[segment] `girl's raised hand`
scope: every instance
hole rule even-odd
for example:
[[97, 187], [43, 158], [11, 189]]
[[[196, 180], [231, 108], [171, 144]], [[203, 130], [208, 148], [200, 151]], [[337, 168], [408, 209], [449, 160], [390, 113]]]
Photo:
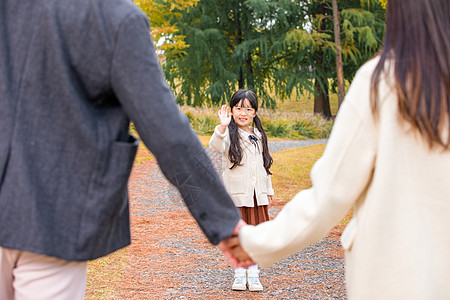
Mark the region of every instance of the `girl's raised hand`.
[[219, 111], [218, 114], [220, 120], [220, 124], [221, 126], [226, 127], [230, 124], [231, 118], [231, 114], [228, 110], [228, 109], [226, 105], [223, 105]]

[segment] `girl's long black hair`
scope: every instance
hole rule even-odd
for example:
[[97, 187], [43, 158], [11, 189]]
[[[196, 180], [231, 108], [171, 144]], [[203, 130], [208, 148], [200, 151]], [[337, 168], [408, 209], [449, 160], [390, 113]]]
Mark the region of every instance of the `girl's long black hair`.
[[[237, 166], [241, 164], [242, 156], [242, 152], [240, 144], [240, 137], [237, 125], [232, 117], [229, 125], [228, 126], [230, 138], [230, 147], [228, 157], [231, 163], [233, 164], [230, 169], [232, 169]], [[254, 126], [260, 131], [262, 138], [261, 145], [262, 143], [262, 151], [264, 166], [267, 174], [271, 175], [270, 168], [273, 162], [273, 160], [269, 152], [267, 138], [258, 115], [255, 115], [253, 121]], [[244, 89], [240, 89], [234, 93], [230, 101], [230, 106], [231, 110], [240, 102], [247, 98], [255, 112], [257, 112], [258, 108], [258, 103], [256, 95], [250, 90]]]

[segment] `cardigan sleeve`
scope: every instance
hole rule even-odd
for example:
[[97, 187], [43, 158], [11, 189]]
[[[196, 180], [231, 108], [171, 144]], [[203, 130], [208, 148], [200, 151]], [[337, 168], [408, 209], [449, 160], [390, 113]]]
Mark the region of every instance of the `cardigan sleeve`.
[[269, 174], [267, 177], [268, 178], [267, 181], [267, 186], [268, 192], [267, 190], [267, 195], [272, 196], [274, 195], [274, 191], [272, 186], [271, 177]]
[[344, 102], [340, 109], [324, 154], [316, 163], [313, 168], [311, 174], [312, 187], [297, 194], [282, 210], [275, 219], [256, 226], [247, 225], [242, 228], [239, 234], [239, 238], [244, 250], [249, 254], [254, 261], [262, 266], [266, 267], [306, 246], [319, 240], [325, 236], [331, 228], [341, 220], [357, 199], [363, 195], [371, 181], [376, 157], [377, 132], [371, 114], [369, 102], [370, 81], [367, 76], [356, 76]]
[[227, 150], [230, 144], [228, 127], [226, 127], [226, 129], [224, 133], [220, 133], [218, 129], [219, 125], [218, 124], [215, 128], [214, 132], [209, 142], [209, 148], [213, 151], [220, 154], [224, 154]]

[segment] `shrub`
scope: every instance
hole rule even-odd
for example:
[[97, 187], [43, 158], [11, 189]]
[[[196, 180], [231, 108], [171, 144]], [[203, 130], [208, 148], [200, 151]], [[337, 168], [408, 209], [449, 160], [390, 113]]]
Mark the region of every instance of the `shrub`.
[[292, 129], [294, 133], [301, 137], [303, 137], [307, 139], [311, 139], [318, 138], [318, 132], [319, 132], [318, 128], [314, 126], [310, 120], [295, 120], [292, 125]]
[[278, 119], [273, 120], [267, 119], [266, 123], [262, 121], [262, 123], [263, 127], [269, 137], [280, 137], [282, 138], [289, 137], [290, 133], [290, 127], [289, 122], [288, 120]]
[[197, 117], [192, 120], [191, 123], [194, 130], [200, 135], [212, 135], [216, 126], [217, 124], [218, 126], [218, 121], [215, 117], [208, 115], [206, 115], [202, 117]]

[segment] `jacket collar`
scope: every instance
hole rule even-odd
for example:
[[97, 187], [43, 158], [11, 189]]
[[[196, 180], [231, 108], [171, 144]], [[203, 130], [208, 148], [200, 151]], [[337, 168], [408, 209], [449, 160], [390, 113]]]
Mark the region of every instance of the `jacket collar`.
[[[239, 128], [238, 127], [238, 131], [241, 139], [249, 143], [251, 143], [249, 137], [250, 134], [247, 132]], [[254, 133], [253, 135], [259, 140], [261, 140], [262, 136], [258, 129], [254, 127], [252, 127]]]

